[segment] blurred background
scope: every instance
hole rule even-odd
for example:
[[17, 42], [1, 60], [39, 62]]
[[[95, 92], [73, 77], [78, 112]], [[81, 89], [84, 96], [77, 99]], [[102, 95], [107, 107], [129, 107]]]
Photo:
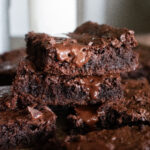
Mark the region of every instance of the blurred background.
[[103, 24], [107, 24], [112, 25], [118, 27], [126, 27], [135, 30], [138, 39], [148, 45], [150, 40], [150, 35], [149, 37], [150, 29], [150, 0], [0, 0], [0, 53], [16, 48], [25, 47], [24, 36], [28, 31], [45, 32], [52, 35], [55, 34], [64, 33], [73, 31], [76, 27], [84, 22], [89, 20]]

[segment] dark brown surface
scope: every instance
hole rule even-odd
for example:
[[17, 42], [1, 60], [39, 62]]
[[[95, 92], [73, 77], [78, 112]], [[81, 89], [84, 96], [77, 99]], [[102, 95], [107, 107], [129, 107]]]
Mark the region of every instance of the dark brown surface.
[[76, 29], [74, 33], [70, 33], [69, 36], [73, 38], [69, 39], [52, 37], [46, 34], [43, 34], [31, 32], [26, 35], [27, 48], [27, 52], [31, 61], [36, 65], [37, 69], [46, 72], [53, 74], [65, 75], [72, 76], [80, 75], [84, 76], [91, 75], [101, 75], [111, 73], [129, 72], [130, 71], [135, 70], [138, 64], [137, 59], [137, 55], [131, 49], [137, 45], [137, 43], [134, 37], [134, 32], [127, 29], [119, 29], [115, 28], [105, 25], [99, 25], [95, 23], [87, 22]]
[[55, 127], [56, 116], [55, 115], [48, 107], [43, 107], [45, 106], [37, 108], [35, 107], [28, 107], [25, 109], [20, 110], [16, 110], [12, 111], [12, 110], [1, 111], [0, 114], [0, 149], [4, 149], [8, 148], [10, 149], [16, 146], [26, 146], [24, 147], [36, 145], [40, 144], [38, 142], [42, 143], [41, 144], [47, 140], [45, 139], [47, 139], [53, 135]]
[[22, 59], [26, 56], [26, 53], [25, 48], [20, 48], [22, 49], [13, 50], [9, 52], [3, 53], [5, 54], [0, 55], [0, 85], [11, 85], [14, 78], [15, 77], [17, 68], [20, 61]]
[[19, 66], [16, 78], [13, 84], [13, 93], [19, 97], [18, 104], [21, 106], [26, 106], [33, 103], [45, 103], [51, 105], [77, 105], [75, 104], [83, 105], [99, 103], [102, 103], [106, 101], [117, 100], [121, 98], [122, 98], [123, 94], [120, 83], [120, 79], [119, 75], [113, 75], [97, 77], [93, 76], [81, 77], [76, 77], [72, 78], [56, 75], [45, 74], [40, 72], [35, 71], [34, 67], [31, 62], [26, 59], [26, 60], [22, 61]]
[[139, 45], [135, 50], [139, 55], [139, 64], [140, 64], [138, 68], [137, 67], [136, 71], [130, 72], [122, 75], [123, 78], [131, 78], [136, 79], [134, 78], [146, 77], [150, 82], [150, 47], [142, 45]]
[[82, 134], [73, 135], [69, 135], [63, 134], [63, 138], [61, 135], [61, 138], [51, 139], [44, 145], [35, 149], [36, 150], [132, 150], [149, 150], [150, 144], [150, 126], [144, 125], [140, 125], [142, 126], [125, 126], [120, 128], [107, 130], [108, 129], [105, 129], [97, 131], [90, 132], [86, 134], [82, 135]]
[[98, 106], [78, 107], [73, 110], [75, 110], [74, 114], [69, 115], [68, 118], [72, 125], [73, 125], [72, 128], [84, 128], [89, 130], [89, 128], [113, 128], [124, 125], [135, 124], [139, 124], [143, 123], [146, 124], [150, 124], [150, 95], [149, 90], [150, 92], [150, 86], [147, 80], [143, 78], [144, 79], [133, 80], [129, 79], [123, 81], [125, 95], [125, 99], [121, 99], [115, 102], [109, 102], [109, 101], [102, 105]]
[[113, 130], [106, 130], [91, 132], [85, 135], [69, 136], [66, 138], [64, 146], [66, 150], [129, 150], [133, 149], [140, 150], [146, 150], [150, 148], [150, 127], [148, 126], [143, 126], [139, 127], [135, 126], [132, 127], [126, 126], [121, 128]]

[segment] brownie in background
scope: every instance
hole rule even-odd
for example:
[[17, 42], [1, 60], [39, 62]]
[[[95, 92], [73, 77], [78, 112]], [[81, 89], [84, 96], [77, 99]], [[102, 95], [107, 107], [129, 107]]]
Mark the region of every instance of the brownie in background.
[[11, 85], [14, 78], [15, 77], [17, 68], [20, 61], [21, 60], [26, 56], [26, 52], [25, 48], [20, 48], [22, 49], [18, 49], [7, 52], [1, 55], [0, 56], [0, 85]]

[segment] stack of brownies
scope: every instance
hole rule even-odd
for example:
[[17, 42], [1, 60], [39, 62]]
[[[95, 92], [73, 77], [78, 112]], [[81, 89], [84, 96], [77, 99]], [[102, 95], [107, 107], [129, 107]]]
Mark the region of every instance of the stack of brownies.
[[[126, 149], [150, 149], [150, 143], [150, 85], [147, 79], [149, 71], [149, 57], [147, 57], [150, 53], [149, 49], [145, 50], [140, 48], [138, 52], [142, 54], [140, 60], [141, 65], [138, 66], [138, 55], [132, 50], [137, 44], [132, 30], [115, 28], [105, 25], [100, 25], [96, 23], [86, 22], [80, 26], [73, 32], [61, 37], [52, 36], [45, 34], [31, 32], [26, 35], [27, 51], [27, 56], [24, 60], [20, 62], [14, 82], [11, 91], [9, 87], [0, 87], [0, 149], [10, 148], [11, 149], [15, 146], [23, 146], [23, 148], [27, 146], [37, 149], [64, 150], [77, 150], [82, 149], [88, 150], [105, 149], [109, 150]], [[134, 70], [137, 68], [136, 73]]]
[[137, 43], [134, 37], [134, 32], [130, 30], [114, 28], [106, 25], [100, 25], [91, 22], [87, 22], [77, 28], [74, 32], [62, 37], [53, 37], [46, 34], [43, 34], [31, 32], [26, 35], [27, 54], [27, 58], [21, 62], [18, 68], [17, 75], [13, 84], [13, 92], [17, 107], [21, 109], [28, 107], [26, 106], [41, 105], [45, 105], [49, 107], [55, 107], [60, 106], [63, 108], [72, 107], [73, 111], [68, 116], [68, 120], [73, 123], [77, 127], [84, 126], [92, 128], [98, 125], [100, 113], [96, 113], [99, 107], [110, 102], [115, 102], [124, 99], [123, 90], [121, 84], [120, 73], [123, 73], [135, 70], [138, 65], [138, 57], [132, 50], [137, 44]]

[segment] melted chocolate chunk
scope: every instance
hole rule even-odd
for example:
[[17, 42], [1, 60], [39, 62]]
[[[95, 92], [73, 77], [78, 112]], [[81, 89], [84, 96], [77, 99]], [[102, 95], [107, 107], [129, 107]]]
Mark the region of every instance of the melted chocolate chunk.
[[86, 107], [82, 106], [84, 107], [76, 107], [75, 109], [77, 115], [79, 115], [77, 116], [83, 120], [83, 122], [84, 122], [91, 127], [97, 126], [96, 125], [97, 121], [98, 123], [98, 118], [97, 114], [96, 110], [97, 112], [97, 107], [91, 107], [93, 106], [89, 107], [91, 106], [88, 107], [84, 106]]
[[79, 81], [86, 89], [86, 90], [90, 95], [92, 99], [97, 99], [100, 91], [101, 89], [100, 84], [103, 82], [104, 78], [104, 77], [89, 76], [88, 77], [80, 78], [75, 79], [78, 81], [79, 79]]
[[90, 56], [90, 52], [88, 50], [88, 46], [83, 45], [75, 43], [72, 43], [72, 39], [70, 43], [68, 39], [67, 41], [65, 41], [62, 43], [60, 43], [55, 45], [57, 52], [57, 56], [60, 61], [65, 61], [70, 62], [72, 61], [77, 67], [81, 67], [89, 61]]

